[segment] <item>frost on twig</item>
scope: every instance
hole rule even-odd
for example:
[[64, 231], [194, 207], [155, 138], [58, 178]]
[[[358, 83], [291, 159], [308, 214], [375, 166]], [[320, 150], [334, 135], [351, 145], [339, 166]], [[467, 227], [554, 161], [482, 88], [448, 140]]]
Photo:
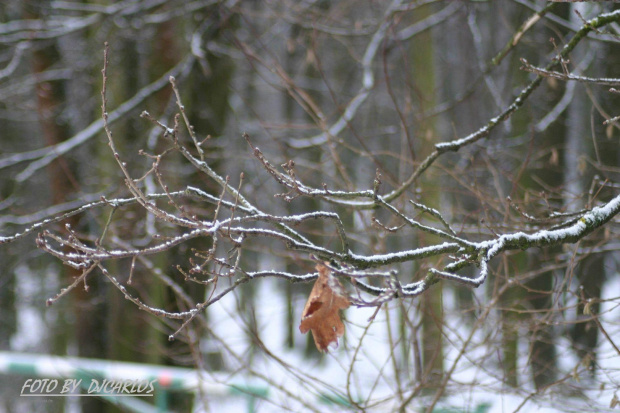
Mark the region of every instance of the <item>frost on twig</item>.
[[[297, 178], [291, 161], [284, 165], [284, 173], [276, 169], [250, 141], [249, 136], [244, 135], [265, 171], [296, 196], [314, 197], [326, 200], [341, 198], [351, 200], [362, 198], [373, 199], [375, 206], [388, 212], [403, 225], [446, 239], [443, 243], [383, 254], [359, 254], [351, 250], [347, 229], [338, 213], [321, 211], [283, 216], [262, 211], [242, 194], [241, 180], [236, 190], [229, 183], [229, 178], [220, 176], [205, 161], [194, 157], [185, 147], [178, 135], [178, 128], [170, 128], [144, 115], [162, 129], [164, 136], [187, 160], [222, 188], [218, 196], [189, 185], [184, 191], [170, 191], [158, 171], [160, 156], [149, 173], [156, 174], [163, 193], [146, 195], [138, 186], [139, 180], [131, 177], [116, 148], [113, 135], [106, 120], [106, 69], [104, 65], [103, 111], [104, 127], [113, 155], [124, 174], [127, 187], [132, 194], [130, 198], [103, 200], [34, 225], [26, 233], [84, 210], [108, 206], [117, 208], [137, 203], [161, 222], [182, 229], [179, 234], [145, 247], [137, 248], [120, 245], [115, 248], [103, 247], [102, 239], [94, 245], [80, 241], [73, 235], [65, 237], [44, 230], [37, 239], [39, 247], [71, 266], [83, 270], [82, 276], [49, 302], [54, 301], [82, 281], [97, 267], [124, 296], [146, 311], [159, 316], [184, 319], [182, 326], [172, 337], [205, 309], [242, 284], [261, 277], [278, 277], [294, 282], [315, 280], [316, 275], [297, 275], [280, 271], [247, 271], [240, 260], [242, 250], [252, 239], [275, 240], [289, 250], [313, 255], [315, 259], [338, 264], [328, 268], [334, 277], [347, 280], [358, 293], [349, 295], [351, 303], [357, 306], [378, 306], [397, 297], [413, 297], [421, 294], [441, 279], [474, 287], [483, 284], [488, 274], [488, 262], [504, 251], [576, 242], [613, 218], [620, 209], [620, 195], [600, 207], [564, 217], [568, 220], [564, 225], [556, 224], [554, 229], [542, 230], [529, 234], [518, 232], [480, 241], [470, 240], [458, 235], [438, 210], [411, 201], [414, 207], [439, 220], [444, 230], [417, 222], [380, 196], [378, 184], [372, 189], [351, 192], [311, 188]], [[131, 258], [133, 270], [136, 260], [160, 253], [196, 238], [212, 239], [209, 251], [195, 251], [188, 259], [189, 267], [176, 266], [186, 280], [207, 286], [216, 285], [219, 277], [234, 277], [234, 283], [188, 311], [173, 313], [151, 307], [132, 295], [118, 279], [111, 275], [105, 262]], [[403, 283], [395, 271], [367, 271], [371, 269], [385, 268], [401, 262], [424, 260], [433, 257], [444, 257], [449, 259], [441, 268], [431, 268], [421, 280]], [[295, 228], [314, 220], [332, 222], [340, 242], [340, 250], [317, 244]], [[189, 216], [176, 200], [194, 199], [213, 206], [212, 217]], [[479, 274], [474, 279], [459, 275], [458, 271], [469, 266], [479, 267]], [[158, 205], [159, 200], [168, 200], [178, 212], [168, 212]], [[383, 288], [366, 282], [364, 278], [384, 279]], [[230, 249], [226, 255], [220, 255], [219, 243], [227, 243]], [[360, 293], [368, 294], [377, 298], [362, 299]], [[10, 241], [23, 235], [17, 233]], [[375, 220], [383, 229], [390, 230]], [[326, 343], [317, 343], [321, 349]]]
[[552, 78], [565, 81], [577, 81], [577, 82], [594, 84], [606, 86], [620, 86], [620, 79], [612, 78], [594, 78], [585, 76], [581, 76], [568, 73], [562, 73], [555, 71], [537, 67], [529, 63], [525, 58], [520, 58], [521, 62], [523, 63], [522, 70], [536, 74], [543, 77]]
[[[522, 231], [473, 235], [461, 230], [437, 209], [418, 202], [399, 202], [400, 197], [445, 153], [457, 151], [482, 139], [520, 108], [545, 76], [555, 76], [564, 80], [595, 81], [600, 84], [602, 79], [578, 78], [552, 71], [556, 61], [543, 70], [524, 63], [537, 77], [528, 85], [498, 114], [477, 130], [462, 138], [437, 144], [427, 157], [415, 165], [412, 173], [384, 194], [380, 173], [368, 178], [366, 188], [345, 190], [309, 183], [299, 171], [295, 159], [272, 161], [244, 134], [258, 171], [282, 187], [282, 193], [269, 194], [293, 206], [298, 198], [312, 198], [319, 201], [315, 210], [304, 212], [277, 213], [270, 206], [263, 209], [245, 182], [251, 178], [247, 172], [229, 176], [219, 173], [206, 156], [208, 140], [200, 142], [182, 103], [181, 84], [173, 75], [167, 79], [173, 91], [178, 112], [172, 127], [145, 112], [140, 116], [160, 132], [166, 147], [158, 153], [141, 152], [152, 165], [135, 177], [118, 146], [111, 126], [116, 112], [109, 113], [107, 100], [109, 51], [106, 44], [102, 74], [102, 119], [98, 129], [103, 129], [112, 155], [123, 176], [129, 197], [106, 198], [62, 211], [33, 223], [21, 232], [0, 238], [0, 243], [12, 242], [32, 232], [41, 231], [37, 240], [38, 247], [61, 260], [64, 264], [80, 270], [81, 274], [70, 286], [51, 299], [50, 304], [77, 286], [100, 272], [129, 300], [142, 309], [158, 316], [184, 320], [173, 337], [207, 308], [243, 284], [263, 277], [274, 277], [293, 282], [310, 282], [327, 271], [334, 280], [346, 281], [348, 302], [356, 306], [379, 306], [393, 299], [419, 296], [440, 280], [475, 287], [482, 285], [491, 271], [491, 260], [506, 251], [577, 242], [612, 219], [620, 209], [620, 195], [595, 208], [537, 219], [514, 207], [530, 223], [551, 226], [526, 233]], [[190, 244], [172, 270], [184, 280], [210, 290], [198, 304], [185, 297], [186, 311], [171, 312], [156, 308], [132, 293], [134, 267], [143, 266], [176, 291], [182, 291], [165, 271], [157, 271], [149, 258]], [[48, 231], [47, 226], [79, 213], [107, 208], [118, 211], [129, 207], [142, 210], [155, 224], [144, 240], [124, 240], [109, 231], [112, 214], [99, 237], [81, 237], [68, 229], [68, 235]], [[430, 240], [425, 244], [382, 254], [365, 248], [349, 219], [352, 215], [380, 233], [401, 234], [426, 234]], [[353, 116], [374, 84], [371, 64], [389, 27], [387, 22], [372, 37], [362, 61], [364, 76], [360, 92], [346, 107], [342, 116], [320, 139], [340, 133], [339, 123]], [[296, 273], [277, 269], [259, 270], [245, 259], [247, 250], [280, 254], [302, 260], [310, 259], [323, 263], [318, 275], [301, 269]], [[194, 184], [175, 189], [167, 181], [164, 166], [170, 153], [177, 153], [206, 183], [204, 187]], [[424, 269], [412, 277], [400, 273], [394, 268], [398, 263], [418, 261]], [[111, 262], [126, 260], [131, 263], [127, 282], [112, 273]], [[312, 225], [320, 221], [325, 238], [315, 236]], [[576, 44], [571, 42], [558, 55], [565, 57]], [[330, 310], [329, 317], [337, 334], [340, 327]], [[323, 348], [335, 338], [330, 336], [316, 345]], [[468, 268], [478, 271], [474, 277], [461, 275]], [[399, 10], [399, 2], [394, 2], [387, 16]], [[584, 35], [589, 29], [585, 27], [576, 35]], [[603, 24], [593, 20], [591, 27]], [[148, 177], [153, 187], [144, 184]], [[373, 215], [363, 215], [371, 208]], [[225, 287], [217, 282], [226, 279]]]

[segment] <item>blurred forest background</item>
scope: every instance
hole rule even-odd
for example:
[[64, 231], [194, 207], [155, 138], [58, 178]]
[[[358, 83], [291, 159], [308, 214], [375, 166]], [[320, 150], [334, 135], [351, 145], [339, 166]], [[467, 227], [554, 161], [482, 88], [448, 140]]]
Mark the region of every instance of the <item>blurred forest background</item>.
[[[351, 249], [360, 255], [385, 254], [439, 243], [437, 236], [409, 227], [388, 211], [357, 209], [290, 193], [267, 172], [242, 134], [276, 167], [310, 186], [337, 191], [373, 190], [387, 193], [401, 186], [439, 143], [462, 138], [493, 123], [482, 139], [443, 155], [390, 203], [426, 225], [443, 226], [437, 217], [411, 205], [410, 200], [438, 210], [458, 235], [476, 242], [519, 231], [535, 232], [609, 200], [620, 188], [619, 122], [603, 122], [620, 114], [620, 94], [609, 90], [620, 77], [620, 17], [589, 32], [555, 68], [560, 74], [612, 80], [581, 82], [547, 76], [507, 119], [495, 120], [536, 77], [522, 66], [546, 67], [588, 20], [620, 8], [615, 2], [553, 3], [535, 0], [461, 1], [190, 0], [94, 1], [4, 0], [0, 5], [0, 236], [11, 237], [33, 225], [89, 203], [132, 196], [108, 143], [101, 118], [103, 44], [110, 43], [107, 89], [109, 119], [118, 152], [133, 177], [142, 177], [161, 153], [161, 164], [140, 183], [147, 194], [182, 191], [191, 185], [219, 199], [223, 188], [170, 148], [159, 127], [139, 115], [144, 111], [172, 128], [179, 109], [169, 77], [174, 75], [185, 112], [210, 167], [259, 208], [277, 216], [322, 211], [338, 213], [347, 231]], [[343, 313], [347, 331], [338, 349], [324, 356], [316, 350], [311, 336], [299, 333], [300, 316], [313, 283], [266, 276], [235, 285], [235, 277], [219, 275], [219, 283], [187, 280], [195, 251], [208, 251], [213, 241], [197, 237], [152, 255], [110, 261], [106, 268], [136, 297], [153, 308], [182, 313], [230, 287], [229, 293], [206, 309], [169, 341], [184, 322], [141, 311], [97, 269], [87, 276], [88, 292], [81, 284], [48, 307], [45, 303], [82, 274], [36, 246], [36, 234], [45, 229], [67, 236], [69, 229], [82, 241], [112, 249], [142, 248], [179, 235], [178, 228], [162, 226], [136, 202], [114, 208], [104, 202], [0, 244], [0, 350], [51, 354], [200, 368], [208, 381], [216, 373], [230, 379], [249, 378], [270, 389], [270, 397], [256, 399], [255, 411], [422, 411], [453, 408], [457, 411], [604, 411], [615, 407], [620, 379], [618, 270], [620, 251], [618, 218], [575, 244], [505, 252], [489, 263], [489, 276], [480, 289], [442, 281], [415, 298], [396, 298], [376, 307], [350, 308]], [[290, 250], [279, 240], [258, 239], [231, 253], [244, 270], [312, 274], [315, 264], [305, 251]], [[89, 397], [77, 404], [62, 399], [44, 403], [17, 397], [24, 380], [0, 375], [0, 411], [120, 411], [104, 401]], [[171, 400], [172, 411], [221, 411], [235, 405], [223, 400], [178, 393]], [[340, 241], [332, 223], [317, 219], [299, 228], [314, 243], [337, 249]], [[389, 265], [403, 283], [422, 279], [430, 267], [441, 265], [442, 257]], [[190, 197], [178, 199], [190, 214], [213, 217], [214, 205]], [[182, 119], [180, 139], [196, 153]]]

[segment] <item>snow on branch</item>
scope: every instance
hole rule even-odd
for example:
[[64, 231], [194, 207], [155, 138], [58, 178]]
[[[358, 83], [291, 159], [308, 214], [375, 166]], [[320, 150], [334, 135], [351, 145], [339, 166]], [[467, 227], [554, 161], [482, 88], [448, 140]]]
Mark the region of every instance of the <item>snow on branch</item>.
[[[276, 213], [259, 207], [251, 192], [242, 186], [245, 173], [241, 173], [238, 185], [232, 185], [230, 177], [222, 174], [209, 162], [185, 111], [175, 75], [188, 70], [195, 58], [189, 57], [114, 111], [108, 113], [107, 100], [109, 50], [106, 43], [102, 74], [101, 119], [64, 143], [31, 156], [0, 159], [0, 168], [29, 159], [38, 159], [17, 177], [23, 180], [56, 157], [103, 130], [113, 157], [122, 174], [129, 197], [109, 199], [105, 198], [42, 217], [25, 229], [0, 238], [0, 244], [15, 241], [35, 231], [41, 231], [37, 239], [37, 246], [82, 273], [71, 285], [49, 301], [54, 302], [98, 272], [102, 274], [129, 300], [145, 311], [158, 316], [185, 320], [178, 332], [205, 309], [243, 284], [259, 278], [274, 277], [293, 282], [307, 282], [317, 279], [321, 270], [347, 282], [354, 291], [347, 300], [358, 306], [378, 306], [397, 297], [416, 297], [441, 280], [476, 287], [484, 283], [489, 273], [489, 262], [505, 251], [574, 243], [611, 221], [620, 212], [620, 194], [601, 206], [575, 213], [553, 216], [552, 227], [530, 233], [521, 232], [472, 236], [456, 230], [457, 226], [438, 209], [410, 200], [410, 204], [433, 222], [416, 219], [405, 209], [411, 206], [400, 196], [445, 153], [454, 152], [488, 136], [495, 127], [506, 120], [523, 105], [545, 76], [606, 84], [612, 80], [592, 79], [558, 74], [552, 70], [590, 30], [620, 19], [620, 10], [588, 21], [545, 69], [525, 64], [537, 77], [521, 90], [511, 103], [479, 129], [462, 138], [436, 144], [433, 151], [396, 188], [382, 195], [380, 174], [369, 178], [367, 189], [349, 190], [330, 189], [325, 183], [319, 189], [299, 178], [294, 159], [271, 163], [260, 149], [251, 142], [249, 134], [243, 134], [263, 176], [269, 176], [286, 191], [274, 196], [288, 203], [299, 197], [318, 199], [316, 210], [304, 213]], [[117, 146], [111, 124], [165, 85], [172, 87], [178, 112], [171, 127], [145, 111], [140, 116], [159, 131], [167, 149], [162, 153], [148, 156], [153, 159], [152, 167], [140, 177], [134, 177]], [[147, 233], [140, 241], [134, 233], [127, 239], [108, 232], [112, 225], [110, 217], [98, 237], [80, 235], [67, 226], [62, 234], [47, 229], [50, 225], [86, 211], [96, 211], [111, 207], [112, 213], [129, 208], [137, 210], [154, 221], [154, 233]], [[381, 44], [385, 41], [393, 15], [402, 9], [402, 2], [395, 0], [387, 10], [382, 23], [371, 37], [362, 59], [363, 81], [359, 92], [344, 109], [340, 118], [321, 135], [295, 145], [316, 145], [340, 133], [374, 86], [373, 62]], [[171, 312], [153, 307], [130, 290], [135, 265], [142, 266], [176, 291], [191, 308], [187, 311]], [[375, 253], [366, 247], [349, 223], [353, 215], [378, 231], [424, 233], [428, 244], [386, 253]], [[149, 256], [181, 250], [184, 262], [169, 270], [190, 282], [214, 289], [203, 302], [193, 303], [162, 269], [156, 269]], [[206, 189], [194, 185], [171, 191], [160, 169], [167, 152], [175, 152], [201, 177]], [[301, 269], [299, 274], [278, 269], [260, 270], [243, 257], [247, 250], [305, 261], [314, 260], [320, 269], [317, 273]], [[407, 278], [393, 268], [397, 263], [418, 261], [423, 274]], [[121, 260], [131, 261], [128, 280], [113, 275], [109, 263]], [[428, 24], [450, 17], [460, 6], [450, 5], [430, 20]], [[144, 182], [148, 176], [162, 188], [151, 194]], [[457, 273], [467, 267], [480, 269], [473, 279]], [[393, 222], [384, 224], [365, 210], [382, 213]], [[313, 222], [323, 223], [320, 236], [313, 232]], [[182, 140], [181, 127], [189, 132], [189, 139]], [[219, 279], [228, 279], [227, 287], [217, 286]]]
[[513, 234], [502, 235], [497, 239], [492, 241], [480, 243], [480, 248], [486, 251], [486, 259], [487, 261], [504, 251], [512, 249], [526, 249], [534, 247], [539, 247], [564, 244], [577, 242], [598, 228], [610, 221], [620, 210], [620, 194], [601, 207], [595, 207], [590, 211], [586, 213], [573, 224], [565, 228], [550, 230], [542, 230], [532, 234], [527, 234], [520, 232]]
[[[346, 228], [339, 214], [327, 210], [283, 216], [259, 210], [250, 199], [229, 185], [229, 178], [220, 176], [203, 160], [194, 157], [179, 139], [177, 127], [171, 128], [156, 121], [146, 113], [142, 115], [162, 129], [164, 137], [198, 170], [221, 186], [222, 192], [218, 197], [190, 185], [183, 191], [169, 191], [160, 179], [164, 193], [146, 195], [138, 186], [139, 179], [132, 178], [116, 147], [107, 119], [106, 101], [107, 65], [103, 67], [102, 108], [104, 127], [114, 158], [125, 176], [125, 183], [133, 197], [97, 201], [40, 222], [13, 236], [1, 238], [1, 242], [13, 241], [29, 233], [83, 211], [107, 206], [116, 209], [138, 204], [162, 223], [186, 230], [161, 242], [143, 248], [134, 248], [115, 239], [108, 240], [117, 244], [116, 248], [104, 247], [103, 235], [93, 243], [84, 242], [67, 226], [70, 236], [64, 236], [45, 230], [38, 236], [37, 243], [41, 249], [55, 256], [67, 265], [82, 270], [82, 275], [49, 302], [54, 302], [80, 283], [86, 284], [86, 277], [97, 269], [130, 300], [142, 309], [155, 315], [184, 320], [183, 327], [206, 308], [240, 285], [254, 279], [266, 277], [278, 277], [293, 282], [306, 282], [316, 279], [317, 273], [298, 275], [277, 270], [249, 271], [242, 267], [240, 259], [242, 251], [252, 239], [275, 240], [283, 244], [286, 249], [311, 255], [313, 260], [336, 264], [328, 267], [337, 277], [350, 280], [356, 291], [377, 297], [373, 299], [351, 298], [351, 303], [357, 306], [377, 306], [396, 297], [413, 297], [421, 294], [441, 279], [474, 287], [481, 285], [488, 275], [488, 261], [505, 251], [576, 242], [611, 220], [620, 210], [620, 195], [606, 204], [581, 213], [577, 218], [567, 213], [565, 225], [555, 223], [555, 229], [541, 230], [531, 234], [520, 232], [502, 235], [486, 241], [469, 240], [457, 234], [438, 210], [412, 201], [414, 207], [437, 219], [446, 230], [423, 224], [409, 217], [379, 194], [380, 178], [376, 177], [373, 189], [350, 192], [311, 188], [296, 178], [293, 161], [282, 164], [283, 172], [274, 167], [257, 148], [251, 145], [249, 136], [244, 135], [254, 154], [268, 174], [290, 191], [282, 196], [286, 201], [298, 196], [321, 198], [327, 201], [338, 198], [352, 200], [368, 198], [376, 208], [384, 209], [410, 227], [446, 239], [443, 243], [383, 254], [360, 254], [352, 251]], [[152, 307], [130, 293], [119, 279], [111, 275], [105, 262], [131, 258], [133, 267], [136, 260], [144, 261], [145, 257], [163, 252], [196, 238], [212, 239], [208, 251], [196, 251], [188, 259], [190, 267], [177, 266], [177, 270], [189, 281], [204, 285], [216, 284], [220, 277], [235, 277], [233, 284], [186, 312], [172, 313]], [[377, 271], [372, 269], [389, 267], [397, 263], [427, 259], [432, 257], [443, 257], [449, 261], [443, 268], [429, 268], [426, 276], [420, 280], [403, 284], [397, 271]], [[331, 249], [311, 241], [300, 231], [294, 228], [316, 220], [332, 221], [340, 241], [342, 251]], [[203, 201], [215, 207], [211, 219], [188, 214], [180, 204], [173, 202], [176, 212], [165, 211], [157, 202], [174, 198]], [[475, 279], [460, 275], [456, 272], [472, 265], [481, 268]], [[364, 278], [384, 279], [384, 286], [380, 287], [364, 282]], [[220, 255], [218, 245], [223, 242], [229, 245], [228, 253]], [[224, 199], [225, 193], [234, 198], [234, 202]], [[226, 217], [221, 210], [229, 211]]]
[[523, 63], [522, 70], [544, 77], [548, 77], [566, 81], [578, 81], [576, 82], [595, 84], [605, 86], [620, 86], [620, 79], [614, 78], [595, 78], [576, 75], [568, 73], [562, 73], [537, 67], [529, 63], [524, 57], [519, 60]]

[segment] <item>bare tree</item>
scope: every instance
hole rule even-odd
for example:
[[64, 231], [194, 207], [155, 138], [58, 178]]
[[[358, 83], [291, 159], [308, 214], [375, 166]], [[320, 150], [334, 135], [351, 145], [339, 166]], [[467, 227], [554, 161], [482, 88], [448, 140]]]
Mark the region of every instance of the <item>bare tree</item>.
[[[395, 0], [389, 3], [324, 2], [179, 2], [176, 7], [153, 1], [136, 6], [129, 2], [99, 7], [57, 2], [49, 10], [67, 12], [53, 23], [41, 17], [0, 28], [0, 35], [13, 53], [2, 72], [8, 79], [24, 53], [31, 54], [40, 115], [63, 102], [43, 101], [46, 82], [68, 77], [52, 64], [38, 64], [47, 38], [62, 39], [88, 27], [99, 31], [89, 42], [106, 39], [101, 66], [101, 117], [87, 125], [82, 113], [70, 136], [55, 133], [54, 117], [40, 116], [38, 126], [49, 138], [47, 147], [27, 150], [14, 141], [15, 154], [0, 157], [0, 168], [10, 171], [15, 186], [39, 179], [49, 164], [52, 183], [63, 184], [63, 160], [90, 143], [113, 168], [94, 171], [88, 160], [78, 185], [88, 185], [88, 176], [105, 181], [112, 189], [95, 186], [72, 201], [69, 188], [52, 186], [52, 207], [21, 217], [5, 214], [0, 244], [14, 245], [36, 233], [36, 246], [72, 270], [62, 289], [46, 301], [50, 306], [77, 289], [88, 292], [89, 285], [114, 286], [120, 295], [159, 320], [169, 340], [182, 340], [183, 362], [205, 368], [239, 370], [269, 385], [278, 394], [266, 401], [282, 409], [317, 411], [316, 398], [327, 395], [353, 409], [403, 411], [455, 404], [454, 394], [467, 390], [473, 406], [495, 391], [506, 395], [517, 410], [529, 403], [553, 403], [553, 392], [578, 393], [587, 401], [575, 403], [574, 411], [617, 403], [613, 390], [601, 399], [590, 390], [617, 384], [616, 375], [601, 362], [620, 354], [602, 313], [611, 312], [619, 299], [605, 289], [606, 280], [617, 279], [618, 177], [617, 57], [619, 11], [605, 4], [585, 6], [502, 1], [497, 4]], [[283, 342], [275, 345], [264, 329], [269, 306], [259, 285], [287, 285], [287, 302], [280, 321], [287, 324], [287, 348], [294, 348], [303, 306], [292, 284], [313, 282], [319, 275], [342, 298], [324, 322], [341, 334], [341, 322], [330, 317], [346, 306], [344, 345], [315, 372], [296, 363], [315, 363], [288, 354]], [[147, 45], [148, 31], [132, 47], [150, 49], [143, 56], [124, 53], [113, 31], [136, 33], [133, 28], [157, 31], [157, 47]], [[232, 344], [219, 324], [225, 311], [231, 311], [247, 346]], [[8, 212], [25, 194], [6, 183], [2, 207]], [[149, 73], [149, 56], [171, 53], [155, 76]], [[214, 343], [220, 349], [214, 359], [203, 349]], [[7, 109], [11, 88], [0, 90]], [[316, 287], [303, 315], [310, 316]], [[124, 61], [141, 61], [136, 72]], [[76, 107], [75, 83], [68, 100]], [[515, 26], [507, 31], [498, 15]], [[292, 378], [298, 385], [294, 390], [284, 383]], [[123, 80], [134, 88], [126, 97]], [[265, 369], [253, 357], [265, 359]]]

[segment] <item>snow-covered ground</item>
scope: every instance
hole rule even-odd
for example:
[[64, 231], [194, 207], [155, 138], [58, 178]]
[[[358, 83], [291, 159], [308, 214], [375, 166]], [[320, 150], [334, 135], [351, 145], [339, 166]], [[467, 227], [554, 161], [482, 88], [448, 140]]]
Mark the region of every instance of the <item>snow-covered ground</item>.
[[[379, 311], [370, 325], [368, 321], [376, 311], [372, 308], [350, 308], [346, 313], [346, 334], [338, 349], [329, 353], [321, 360], [304, 358], [301, 351], [286, 349], [283, 327], [285, 323], [286, 307], [279, 280], [268, 279], [258, 281], [256, 312], [259, 336], [272, 357], [259, 353], [253, 359], [252, 369], [260, 375], [264, 375], [263, 384], [270, 389], [269, 399], [274, 403], [258, 402], [258, 411], [267, 412], [311, 410], [313, 405], [318, 411], [325, 411], [328, 406], [320, 404], [324, 397], [350, 396], [371, 411], [391, 411], [400, 404], [388, 334], [388, 313], [383, 310]], [[520, 385], [516, 390], [504, 384], [502, 378], [497, 321], [491, 311], [483, 326], [473, 334], [464, 353], [459, 357], [464, 343], [471, 334], [471, 327], [450, 303], [454, 301], [451, 290], [445, 289], [444, 302], [447, 313], [444, 367], [448, 370], [457, 362], [443, 398], [436, 408], [444, 411], [483, 412], [560, 412], [613, 411], [608, 407], [618, 388], [620, 357], [609, 341], [601, 336], [599, 363], [602, 367], [593, 380], [582, 374], [541, 394], [537, 394], [531, 382], [527, 361], [528, 347], [527, 330], [521, 335], [518, 380]], [[244, 355], [249, 353], [249, 341], [237, 314], [235, 297], [231, 294], [209, 310], [212, 328], [241, 359], [228, 361], [241, 368]], [[558, 341], [558, 357], [562, 371], [570, 371], [580, 364], [571, 348], [568, 338], [559, 336]], [[616, 315], [617, 297], [607, 296], [608, 301], [602, 307], [602, 322], [609, 325], [608, 333], [618, 337]], [[408, 406], [409, 411], [419, 411], [430, 403], [434, 393], [429, 396], [417, 396]], [[300, 317], [304, 302], [302, 296], [296, 304], [296, 317]], [[398, 316], [395, 306], [391, 306], [389, 317], [393, 324]], [[616, 278], [603, 288], [612, 295]], [[234, 402], [222, 400], [222, 409], [231, 407]], [[580, 388], [583, 392], [570, 395], [571, 388]], [[298, 333], [295, 341], [302, 342], [305, 338]], [[406, 389], [403, 397], [407, 397], [412, 389]], [[407, 377], [400, 377], [401, 382], [406, 383]]]
[[[228, 397], [206, 395], [208, 411], [254, 411], [258, 412], [305, 411], [331, 411], [344, 409], [344, 405], [334, 404], [350, 398], [371, 412], [392, 412], [412, 394], [414, 384], [404, 360], [395, 327], [399, 316], [396, 302], [390, 303], [389, 310], [351, 307], [345, 314], [346, 332], [338, 348], [320, 358], [304, 356], [301, 348], [286, 348], [284, 327], [287, 308], [283, 291], [283, 281], [276, 279], [260, 279], [255, 281], [255, 304], [253, 309], [258, 326], [257, 333], [264, 350], [253, 350], [250, 342], [248, 312], [240, 312], [239, 308], [247, 308], [237, 291], [226, 296], [209, 308], [209, 325], [213, 333], [210, 340], [203, 343], [202, 347], [221, 350], [231, 374], [204, 372], [204, 380], [227, 384], [246, 385], [268, 393], [266, 399], [252, 398], [242, 393]], [[492, 309], [485, 317], [483, 290], [477, 290], [480, 306], [475, 317], [482, 322], [472, 335], [472, 325], [477, 321], [459, 313], [455, 305], [454, 291], [448, 288], [444, 292], [445, 323], [444, 368], [453, 371], [443, 397], [436, 407], [437, 411], [454, 412], [593, 412], [614, 411], [610, 406], [620, 382], [620, 356], [611, 342], [618, 337], [618, 299], [614, 285], [619, 279], [614, 276], [604, 287], [601, 322], [611, 340], [601, 334], [598, 361], [601, 367], [595, 378], [591, 379], [582, 374], [550, 388], [542, 394], [537, 394], [531, 383], [527, 362], [528, 347], [527, 330], [523, 331], [519, 352], [518, 388], [511, 388], [503, 383], [500, 360], [498, 320]], [[26, 268], [20, 268], [17, 287], [18, 301], [18, 331], [11, 341], [13, 351], [40, 351], [48, 323], [57, 315], [53, 306], [42, 313], [35, 309], [33, 300], [50, 295], [58, 288], [56, 274], [50, 273], [45, 284]], [[567, 337], [557, 336], [558, 360], [563, 371], [571, 371], [580, 365]], [[416, 395], [407, 406], [407, 411], [421, 411], [432, 402], [435, 391], [421, 395]], [[296, 296], [294, 316], [299, 319], [305, 303], [305, 297]], [[308, 339], [295, 328], [295, 342], [302, 343]], [[205, 411], [197, 398], [196, 411]], [[67, 409], [77, 409], [76, 403], [67, 403]]]

